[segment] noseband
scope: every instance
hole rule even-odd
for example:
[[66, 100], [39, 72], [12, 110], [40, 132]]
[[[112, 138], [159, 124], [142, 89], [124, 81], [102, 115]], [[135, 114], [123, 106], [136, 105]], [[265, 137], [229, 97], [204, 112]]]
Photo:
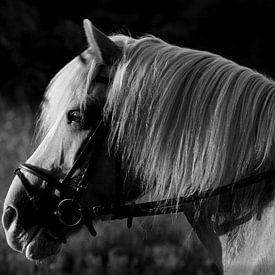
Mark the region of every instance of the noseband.
[[[15, 174], [19, 177], [29, 198], [37, 212], [37, 216], [39, 217], [39, 223], [42, 227], [46, 228], [51, 235], [57, 239], [65, 243], [66, 241], [65, 235], [59, 232], [61, 227], [76, 227], [81, 224], [85, 224], [93, 236], [97, 234], [93, 225], [94, 214], [81, 204], [80, 199], [87, 188], [90, 176], [95, 172], [98, 159], [103, 141], [106, 140], [106, 128], [101, 121], [94, 131], [90, 133], [84, 146], [73, 165], [63, 180], [58, 180], [41, 168], [27, 163], [22, 164], [15, 170]], [[23, 172], [27, 172], [46, 182], [49, 190], [39, 194], [38, 190], [29, 181], [26, 177]], [[51, 202], [49, 193], [55, 190], [59, 190], [62, 199], [55, 198]], [[83, 168], [85, 163], [89, 163], [84, 168], [83, 173], [78, 171]], [[49, 205], [50, 201], [53, 205]]]
[[[133, 217], [149, 216], [156, 215], [180, 212], [184, 211], [186, 203], [190, 203], [210, 198], [227, 193], [232, 193], [239, 189], [245, 188], [251, 186], [264, 180], [266, 185], [272, 183], [275, 175], [275, 169], [271, 169], [248, 177], [235, 182], [189, 196], [176, 199], [169, 199], [135, 204], [128, 204], [123, 201], [119, 201], [119, 203], [112, 203], [108, 205], [92, 205], [88, 207], [83, 206], [80, 201], [82, 195], [87, 189], [90, 177], [96, 170], [96, 166], [103, 142], [106, 141], [107, 135], [106, 127], [101, 121], [96, 129], [88, 135], [87, 140], [81, 152], [71, 168], [63, 180], [58, 180], [52, 176], [43, 169], [27, 163], [22, 164], [15, 170], [15, 174], [19, 177], [29, 198], [37, 212], [39, 224], [54, 238], [64, 243], [66, 242], [66, 238], [62, 228], [77, 228], [81, 225], [86, 225], [91, 235], [95, 236], [96, 232], [93, 225], [93, 221], [96, 217], [109, 216], [109, 220], [122, 219], [127, 219], [127, 227], [131, 227]], [[47, 183], [50, 187], [50, 191], [57, 190], [61, 193], [61, 198], [57, 198], [50, 201], [50, 195], [46, 192], [39, 194], [38, 190], [32, 185], [26, 177], [23, 172], [27, 172], [36, 176]], [[123, 194], [119, 194], [123, 188], [121, 188], [123, 181], [120, 177], [116, 184], [118, 185], [117, 190], [120, 190], [117, 195], [121, 198]], [[82, 168], [84, 163], [88, 163], [82, 173], [75, 175], [78, 170]], [[117, 172], [120, 174], [121, 168], [119, 165]]]

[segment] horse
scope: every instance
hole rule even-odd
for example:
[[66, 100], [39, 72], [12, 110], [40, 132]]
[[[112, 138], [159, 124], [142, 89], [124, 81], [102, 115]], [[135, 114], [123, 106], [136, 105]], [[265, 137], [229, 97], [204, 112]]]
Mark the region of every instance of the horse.
[[121, 216], [128, 217], [129, 228], [132, 220], [129, 209], [136, 209], [134, 203], [137, 198], [150, 193], [150, 198], [158, 202], [172, 202], [173, 209], [183, 211], [203, 245], [208, 249], [221, 272], [227, 274], [273, 274], [275, 229], [273, 169], [274, 165], [275, 107], [275, 82], [266, 76], [213, 53], [175, 46], [149, 35], [137, 39], [120, 34], [106, 36], [86, 19], [83, 24], [88, 44], [87, 49], [69, 63], [53, 78], [47, 89], [38, 121], [37, 148], [27, 161], [18, 168], [5, 199], [2, 220], [7, 242], [12, 249], [24, 253], [29, 260], [39, 260], [58, 253], [68, 237], [86, 224], [92, 235], [96, 235], [92, 222], [110, 218], [114, 212], [119, 216], [117, 209], [128, 210]]

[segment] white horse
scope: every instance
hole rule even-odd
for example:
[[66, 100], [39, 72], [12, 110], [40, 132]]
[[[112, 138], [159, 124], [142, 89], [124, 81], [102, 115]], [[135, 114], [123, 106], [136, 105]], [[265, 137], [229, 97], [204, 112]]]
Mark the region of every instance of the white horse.
[[[88, 186], [79, 201], [84, 206], [116, 202], [117, 158], [121, 160], [120, 170], [125, 178], [123, 197], [127, 202], [150, 191], [154, 199], [178, 198], [205, 192], [270, 169], [274, 166], [275, 111], [275, 85], [273, 81], [258, 73], [212, 53], [174, 46], [152, 36], [136, 39], [120, 35], [107, 37], [85, 20], [84, 25], [89, 46], [87, 50], [67, 64], [50, 83], [45, 98], [40, 119], [39, 136], [41, 143], [26, 163], [38, 167], [53, 178], [64, 179], [87, 140], [89, 133], [95, 132], [98, 119], [102, 117], [108, 131], [107, 139], [102, 139], [96, 158], [96, 170], [87, 178]], [[185, 205], [185, 214], [203, 244], [210, 252], [221, 271], [227, 274], [275, 274], [274, 258], [275, 254], [274, 246], [275, 232], [274, 187], [264, 178], [256, 184], [225, 194]], [[17, 251], [24, 252], [29, 259], [41, 259], [59, 252], [62, 243], [50, 233], [38, 217], [22, 183], [22, 176], [38, 194], [45, 194], [50, 180], [38, 178], [31, 170], [22, 169], [21, 176], [15, 177], [6, 196], [2, 220], [8, 244]], [[62, 197], [58, 188], [53, 188], [49, 195], [48, 205]], [[76, 230], [69, 227], [62, 230], [67, 237]], [[89, 152], [89, 161], [96, 157]], [[80, 168], [74, 171], [77, 175]]]

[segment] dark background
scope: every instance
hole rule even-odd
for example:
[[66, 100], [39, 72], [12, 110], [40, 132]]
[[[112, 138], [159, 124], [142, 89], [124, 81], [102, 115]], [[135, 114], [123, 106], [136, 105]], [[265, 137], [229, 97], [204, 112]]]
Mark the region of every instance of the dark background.
[[87, 17], [100, 29], [107, 34], [120, 32], [137, 37], [147, 34], [152, 34], [176, 45], [191, 47], [216, 53], [257, 70], [271, 77], [275, 77], [275, 41], [275, 0], [180, 0], [158, 1], [141, 0], [137, 1], [122, 0], [118, 1], [106, 0], [80, 0], [76, 1], [54, 0], [0, 0], [0, 81], [0, 92], [6, 99], [10, 99], [15, 102], [26, 100], [36, 103], [40, 100], [47, 84], [54, 74], [70, 60], [84, 49], [86, 43], [82, 29], [82, 20]]
[[[174, 44], [213, 52], [255, 69], [271, 77], [275, 77], [275, 0], [172, 0], [160, 1], [141, 0], [135, 1], [127, 0], [80, 0], [76, 1], [54, 0], [0, 0], [0, 155], [0, 208], [13, 176], [13, 172], [19, 163], [25, 162], [30, 154], [34, 121], [34, 115], [48, 83], [55, 73], [85, 48], [86, 43], [82, 27], [82, 20], [87, 17], [100, 29], [107, 34], [119, 32], [137, 37], [147, 34], [152, 34]], [[191, 238], [187, 222], [180, 216], [163, 215], [147, 222], [134, 220], [134, 226], [130, 232], [126, 227], [124, 222], [98, 225], [98, 237], [92, 238], [83, 230], [72, 239], [52, 264], [38, 265], [25, 259], [24, 255], [16, 253], [8, 247], [2, 230], [0, 227], [0, 275], [15, 274], [20, 275], [31, 274], [42, 275], [57, 274], [61, 275], [76, 274], [114, 275], [145, 274], [171, 275], [182, 274], [219, 274], [210, 254], [203, 249], [196, 237]]]

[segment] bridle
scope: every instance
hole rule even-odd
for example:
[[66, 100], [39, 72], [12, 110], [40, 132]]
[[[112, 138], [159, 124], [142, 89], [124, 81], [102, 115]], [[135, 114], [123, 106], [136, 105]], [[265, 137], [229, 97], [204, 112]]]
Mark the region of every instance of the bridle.
[[[61, 229], [62, 227], [69, 228], [78, 227], [83, 224], [86, 225], [92, 236], [97, 235], [93, 225], [93, 221], [96, 217], [109, 216], [109, 220], [122, 219], [127, 218], [127, 227], [131, 227], [133, 217], [149, 216], [180, 212], [184, 211], [186, 203], [194, 202], [224, 194], [233, 192], [239, 189], [245, 188], [265, 180], [266, 184], [271, 183], [275, 174], [275, 169], [272, 169], [214, 189], [194, 194], [190, 196], [177, 199], [170, 199], [134, 204], [121, 201], [118, 203], [112, 203], [108, 205], [93, 205], [86, 207], [81, 204], [80, 199], [85, 190], [87, 189], [90, 175], [95, 172], [97, 162], [102, 143], [107, 139], [107, 130], [102, 120], [93, 132], [88, 135], [86, 143], [72, 167], [62, 181], [56, 179], [39, 167], [26, 163], [20, 165], [14, 172], [20, 179], [31, 202], [41, 218], [40, 217], [39, 224], [50, 232], [51, 236], [64, 243], [66, 242], [66, 238]], [[23, 172], [27, 172], [36, 176], [42, 180], [46, 181], [51, 189], [56, 189], [62, 194], [62, 198], [53, 203], [53, 206], [49, 207], [48, 198], [38, 194], [38, 192], [25, 176]], [[81, 167], [86, 160], [89, 164], [85, 168], [81, 175], [74, 176], [75, 172]], [[122, 185], [124, 180], [120, 180], [117, 184]], [[93, 155], [93, 158], [88, 157]]]
[[[132, 225], [132, 221], [133, 217], [149, 216], [180, 212], [184, 211], [186, 203], [190, 203], [203, 200], [227, 193], [232, 193], [239, 189], [246, 188], [264, 180], [266, 184], [272, 182], [275, 175], [275, 169], [271, 169], [248, 177], [232, 183], [218, 187], [213, 189], [195, 193], [191, 196], [141, 203], [128, 203], [123, 199], [123, 188], [124, 180], [121, 174], [121, 166], [119, 160], [116, 168], [117, 172], [116, 186], [118, 201], [107, 205], [93, 205], [86, 207], [81, 204], [81, 198], [84, 192], [87, 190], [90, 176], [96, 171], [96, 167], [102, 146], [108, 137], [108, 128], [101, 119], [94, 131], [90, 132], [77, 158], [63, 180], [58, 180], [42, 168], [26, 163], [22, 164], [15, 170], [15, 174], [19, 177], [25, 189], [27, 195], [33, 206], [36, 211], [38, 222], [52, 237], [64, 243], [66, 242], [66, 229], [71, 228], [77, 228], [84, 224], [86, 225], [91, 235], [95, 236], [96, 232], [93, 225], [93, 220], [98, 217], [108, 216], [110, 220], [121, 219], [127, 219], [127, 225], [129, 229]], [[29, 173], [46, 182], [47, 186], [46, 190], [41, 193], [32, 185], [23, 172]], [[51, 194], [57, 189], [60, 193], [60, 197], [55, 197]], [[98, 79], [98, 81], [105, 83], [107, 79]]]
[[[96, 128], [88, 136], [86, 142], [73, 165], [62, 181], [55, 178], [41, 168], [27, 163], [22, 164], [15, 170], [15, 174], [19, 177], [25, 189], [26, 193], [33, 205], [39, 218], [39, 224], [43, 227], [47, 229], [51, 236], [65, 243], [66, 241], [65, 235], [58, 231], [63, 227], [76, 227], [81, 224], [85, 224], [92, 235], [97, 235], [93, 225], [94, 216], [90, 209], [83, 206], [80, 202], [81, 197], [87, 188], [88, 187], [89, 177], [95, 171], [102, 144], [106, 137], [106, 128], [101, 120]], [[23, 172], [27, 172], [46, 182], [50, 186], [47, 186], [49, 191], [39, 194], [37, 189], [32, 185], [26, 177]], [[54, 191], [52, 190], [58, 190], [62, 196], [62, 198], [58, 200], [58, 199], [52, 201], [53, 205], [50, 208], [49, 201], [49, 193]], [[88, 163], [83, 172], [79, 172], [79, 169], [83, 169], [83, 164], [88, 161]], [[89, 156], [93, 156], [92, 160]]]

